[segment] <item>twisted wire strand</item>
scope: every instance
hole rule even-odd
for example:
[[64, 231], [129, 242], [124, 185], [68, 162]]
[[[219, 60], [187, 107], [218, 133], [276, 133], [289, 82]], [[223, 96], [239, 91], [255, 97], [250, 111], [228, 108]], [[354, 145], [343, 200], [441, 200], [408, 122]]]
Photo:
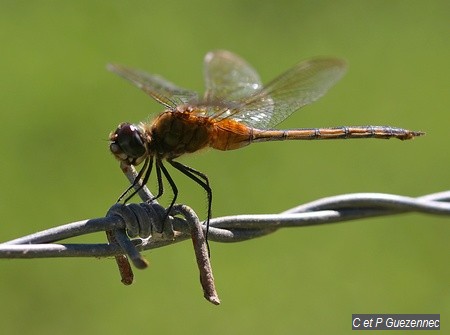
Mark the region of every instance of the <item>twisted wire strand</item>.
[[[121, 255], [125, 249], [135, 265], [142, 265], [139, 251], [163, 247], [191, 238], [190, 228], [193, 224], [187, 217], [181, 218], [175, 215], [168, 218], [169, 224], [160, 224], [166, 210], [156, 203], [125, 204], [114, 204], [105, 217], [75, 222], [53, 228], [22, 237], [0, 244], [0, 258], [36, 258], [59, 257], [103, 257]], [[410, 212], [438, 215], [450, 216], [450, 190], [415, 198], [396, 195], [376, 193], [360, 193], [340, 195], [324, 198], [301, 205], [278, 214], [238, 215], [211, 219], [208, 240], [218, 242], [238, 242], [270, 234], [281, 228], [311, 226], [379, 216], [385, 216]], [[126, 245], [100, 243], [96, 244], [56, 244], [55, 242], [69, 238], [101, 231], [110, 231], [112, 230], [126, 231], [127, 234], [119, 235]], [[130, 241], [128, 237], [135, 238]], [[204, 232], [206, 227], [202, 225]]]

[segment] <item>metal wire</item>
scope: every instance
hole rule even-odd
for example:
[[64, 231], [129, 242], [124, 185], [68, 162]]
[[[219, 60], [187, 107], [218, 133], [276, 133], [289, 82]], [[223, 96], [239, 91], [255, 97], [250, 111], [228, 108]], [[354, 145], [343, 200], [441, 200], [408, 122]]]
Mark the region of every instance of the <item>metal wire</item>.
[[[129, 257], [138, 268], [143, 266], [139, 251], [163, 247], [191, 238], [190, 228], [194, 223], [188, 222], [189, 218], [181, 218], [175, 215], [168, 217], [168, 224], [160, 224], [166, 210], [156, 203], [141, 203], [125, 205], [117, 204], [112, 206], [105, 217], [75, 222], [39, 232], [0, 244], [0, 258], [36, 258], [59, 257], [101, 257], [121, 255], [126, 250]], [[240, 242], [272, 233], [281, 228], [312, 226], [380, 216], [385, 216], [410, 212], [450, 216], [450, 190], [415, 198], [396, 195], [376, 193], [361, 193], [341, 195], [324, 198], [290, 209], [279, 214], [249, 215], [237, 215], [211, 219], [208, 237], [209, 241], [222, 242]], [[101, 231], [115, 231], [126, 230], [127, 234], [117, 236], [125, 245], [101, 243], [95, 244], [56, 244], [55, 242], [69, 238]], [[203, 225], [203, 232], [207, 228]]]

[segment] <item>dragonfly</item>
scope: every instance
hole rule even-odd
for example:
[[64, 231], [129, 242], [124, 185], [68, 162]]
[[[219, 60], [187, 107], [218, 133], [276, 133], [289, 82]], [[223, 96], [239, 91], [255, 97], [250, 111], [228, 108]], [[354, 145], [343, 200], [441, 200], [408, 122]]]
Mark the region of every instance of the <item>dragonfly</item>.
[[320, 98], [344, 76], [347, 67], [345, 61], [335, 58], [317, 57], [299, 63], [264, 86], [258, 74], [251, 65], [237, 55], [225, 50], [218, 50], [207, 53], [204, 59], [204, 78], [206, 89], [204, 95], [200, 96], [194, 91], [179, 87], [160, 76], [116, 64], [109, 64], [107, 68], [114, 73], [124, 78], [148, 94], [165, 108], [153, 121], [136, 124], [122, 122], [109, 136], [111, 153], [125, 166], [137, 166], [143, 163], [133, 183], [123, 192], [118, 201], [128, 202], [149, 180], [153, 167], [156, 171], [158, 190], [152, 201], [161, 197], [164, 192], [163, 177], [167, 180], [174, 194], [167, 211], [166, 218], [176, 201], [179, 191], [164, 163], [166, 162], [201, 186], [205, 190], [208, 203], [206, 225], [206, 236], [208, 236], [209, 222], [211, 218], [213, 193], [207, 175], [176, 160], [180, 156], [196, 152], [208, 147], [222, 151], [238, 149], [253, 143], [271, 141], [349, 139], [367, 138], [408, 140], [425, 134], [419, 131], [414, 131], [388, 126], [346, 126], [325, 128], [274, 129], [273, 128], [296, 111]]

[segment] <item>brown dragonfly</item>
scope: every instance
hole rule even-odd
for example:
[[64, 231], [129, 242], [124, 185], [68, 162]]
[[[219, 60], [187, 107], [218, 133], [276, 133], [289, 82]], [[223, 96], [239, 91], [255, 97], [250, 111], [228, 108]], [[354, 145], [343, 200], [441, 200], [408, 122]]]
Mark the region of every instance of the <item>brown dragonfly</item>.
[[173, 196], [167, 214], [177, 199], [178, 190], [174, 181], [163, 163], [165, 161], [200, 185], [207, 193], [208, 206], [207, 213], [207, 229], [211, 218], [212, 192], [208, 179], [205, 174], [175, 160], [181, 155], [195, 152], [207, 147], [222, 150], [234, 150], [253, 143], [267, 141], [370, 138], [408, 140], [425, 133], [387, 126], [347, 126], [327, 128], [306, 128], [283, 130], [272, 129], [278, 124], [300, 108], [315, 101], [324, 95], [346, 72], [346, 62], [335, 58], [314, 58], [299, 63], [264, 86], [256, 71], [240, 57], [228, 51], [212, 51], [205, 56], [204, 63], [205, 94], [201, 98], [196, 92], [178, 87], [160, 76], [114, 64], [108, 65], [108, 69], [131, 82], [165, 107], [164, 111], [151, 122], [145, 122], [137, 124], [122, 123], [110, 135], [110, 150], [122, 164], [136, 166], [144, 162], [133, 184], [119, 197], [119, 202], [134, 188], [136, 189], [126, 198], [125, 202], [139, 191], [138, 183], [142, 187], [147, 183], [154, 164], [156, 169], [158, 188], [158, 193], [153, 199], [159, 198], [164, 192], [162, 175], [166, 178], [173, 192]]

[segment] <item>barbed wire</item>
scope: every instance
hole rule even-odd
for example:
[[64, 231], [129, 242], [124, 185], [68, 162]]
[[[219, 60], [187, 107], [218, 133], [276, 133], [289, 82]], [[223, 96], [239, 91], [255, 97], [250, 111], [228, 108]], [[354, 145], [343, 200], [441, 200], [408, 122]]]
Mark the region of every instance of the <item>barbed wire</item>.
[[[125, 253], [137, 268], [145, 268], [147, 264], [140, 251], [168, 246], [192, 238], [205, 297], [214, 304], [220, 303], [216, 292], [204, 236], [206, 226], [201, 224], [195, 213], [186, 205], [176, 205], [163, 225], [162, 221], [166, 218], [166, 210], [156, 202], [144, 202], [135, 204], [114, 204], [104, 217], [75, 222], [52, 228], [5, 242], [0, 245], [0, 258], [37, 258], [60, 257], [104, 257], [115, 256], [124, 284], [131, 284], [134, 276], [124, 254]], [[282, 228], [293, 227], [315, 226], [352, 220], [413, 212], [428, 214], [450, 216], [450, 190], [415, 198], [397, 195], [377, 193], [360, 193], [340, 195], [324, 198], [295, 207], [278, 214], [233, 215], [211, 219], [208, 234], [208, 240], [218, 242], [239, 242], [270, 234]], [[106, 230], [110, 243], [82, 244], [66, 243], [57, 245], [57, 241]]]
[[[0, 258], [36, 258], [59, 257], [104, 257], [122, 254], [123, 250], [117, 245], [107, 244], [52, 244], [58, 241], [95, 232], [126, 229], [127, 235], [133, 239], [133, 244], [140, 250], [159, 248], [183, 241], [191, 237], [187, 220], [176, 216], [169, 216], [167, 224], [162, 225], [160, 221], [166, 211], [160, 205], [153, 203], [126, 204], [116, 204], [112, 206], [105, 217], [74, 222], [8, 241], [0, 244]], [[211, 219], [208, 240], [218, 242], [239, 242], [270, 234], [281, 228], [319, 225], [380, 216], [385, 216], [410, 212], [450, 216], [450, 190], [415, 198], [390, 194], [374, 193], [360, 193], [341, 195], [324, 198], [295, 207], [278, 214], [233, 215]]]

